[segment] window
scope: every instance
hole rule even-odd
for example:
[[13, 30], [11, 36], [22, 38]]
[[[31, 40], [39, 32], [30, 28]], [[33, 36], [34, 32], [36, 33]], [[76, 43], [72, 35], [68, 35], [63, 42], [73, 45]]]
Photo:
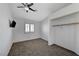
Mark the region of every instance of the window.
[[30, 24], [30, 31], [33, 32], [34, 32], [34, 24]]
[[25, 32], [34, 32], [34, 24], [25, 24]]

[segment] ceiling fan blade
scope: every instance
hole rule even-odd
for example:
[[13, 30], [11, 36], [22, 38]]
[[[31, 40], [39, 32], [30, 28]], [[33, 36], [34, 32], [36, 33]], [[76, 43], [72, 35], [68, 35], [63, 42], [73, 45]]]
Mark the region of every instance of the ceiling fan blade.
[[24, 3], [20, 3], [25, 6], [27, 5]]
[[17, 8], [24, 8], [24, 6], [17, 6]]
[[33, 4], [34, 3], [30, 3], [29, 5], [28, 3], [28, 7], [32, 6]]
[[35, 10], [31, 8], [28, 9], [35, 12], [37, 10]]

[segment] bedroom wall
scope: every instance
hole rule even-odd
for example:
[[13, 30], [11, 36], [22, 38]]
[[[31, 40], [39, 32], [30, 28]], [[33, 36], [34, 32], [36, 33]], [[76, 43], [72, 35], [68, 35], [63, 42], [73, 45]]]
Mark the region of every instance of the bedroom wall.
[[41, 38], [47, 41], [48, 41], [48, 38], [49, 26], [48, 20], [45, 20], [41, 21]]
[[[38, 38], [40, 38], [40, 23], [35, 21], [30, 20], [22, 18], [14, 18], [16, 21], [16, 26], [14, 30], [13, 31], [13, 36], [14, 42], [18, 42], [23, 41], [30, 40]], [[31, 33], [25, 33], [24, 30], [24, 26], [25, 22], [26, 24], [30, 24], [31, 23], [35, 25], [35, 32]]]
[[6, 4], [2, 3], [4, 4], [0, 4], [0, 57], [2, 55], [3, 56], [8, 55], [10, 49], [12, 44], [12, 30], [9, 26], [9, 19], [12, 19], [11, 15], [9, 11], [8, 4], [4, 3]]

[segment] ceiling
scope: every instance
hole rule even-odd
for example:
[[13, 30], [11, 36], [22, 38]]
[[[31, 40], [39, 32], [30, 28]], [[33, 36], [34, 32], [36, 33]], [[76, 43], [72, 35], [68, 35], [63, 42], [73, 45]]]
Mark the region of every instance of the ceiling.
[[13, 17], [14, 17], [26, 19], [28, 19], [36, 21], [41, 21], [45, 19], [47, 18], [45, 17], [47, 17], [51, 14], [62, 8], [64, 8], [62, 7], [69, 5], [66, 3], [34, 3], [34, 6], [33, 4], [32, 8], [38, 10], [36, 12], [30, 11], [27, 13], [26, 13], [25, 9], [21, 8], [17, 8], [17, 6], [22, 5], [19, 3], [13, 3], [9, 4], [9, 6]]

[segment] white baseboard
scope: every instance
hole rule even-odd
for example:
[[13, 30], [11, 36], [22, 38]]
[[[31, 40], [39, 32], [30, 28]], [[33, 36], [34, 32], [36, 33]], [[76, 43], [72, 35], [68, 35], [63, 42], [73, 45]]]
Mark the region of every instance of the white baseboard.
[[38, 37], [34, 38], [31, 38], [26, 40], [26, 39], [15, 41], [13, 43], [21, 42], [26, 41], [34, 40], [40, 38]]
[[53, 45], [53, 43], [48, 43], [49, 46]]

